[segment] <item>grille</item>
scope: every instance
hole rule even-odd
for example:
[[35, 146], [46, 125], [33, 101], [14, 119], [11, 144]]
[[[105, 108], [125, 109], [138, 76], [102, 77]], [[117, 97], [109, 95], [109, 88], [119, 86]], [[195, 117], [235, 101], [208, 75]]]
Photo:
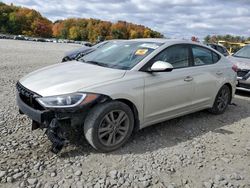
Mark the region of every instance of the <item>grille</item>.
[[237, 72], [237, 76], [239, 77], [243, 77], [247, 74], [249, 70], [240, 70], [238, 71]]
[[41, 96], [33, 92], [26, 88], [18, 82], [16, 85], [17, 90], [20, 97], [24, 103], [33, 108], [39, 110], [44, 110], [44, 108], [34, 99]]

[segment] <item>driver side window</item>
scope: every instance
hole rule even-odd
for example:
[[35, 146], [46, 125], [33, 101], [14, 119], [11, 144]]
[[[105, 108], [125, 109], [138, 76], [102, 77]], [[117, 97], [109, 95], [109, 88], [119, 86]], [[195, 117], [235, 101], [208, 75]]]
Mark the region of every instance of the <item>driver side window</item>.
[[189, 59], [190, 59], [189, 55], [189, 51], [188, 46], [184, 45], [175, 45], [170, 47], [169, 47], [164, 50], [157, 55], [153, 58], [153, 62], [160, 61], [162, 61], [170, 63], [175, 68], [179, 68], [188, 67], [189, 65]]

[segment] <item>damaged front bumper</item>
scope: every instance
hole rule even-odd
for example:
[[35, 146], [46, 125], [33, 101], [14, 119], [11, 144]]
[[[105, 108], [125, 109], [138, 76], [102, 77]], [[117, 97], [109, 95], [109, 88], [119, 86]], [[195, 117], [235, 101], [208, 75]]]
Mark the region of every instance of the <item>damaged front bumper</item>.
[[22, 114], [26, 114], [28, 117], [32, 119], [32, 130], [39, 129], [37, 128], [46, 129], [46, 134], [48, 138], [52, 143], [52, 146], [51, 151], [55, 153], [58, 153], [63, 147], [66, 141], [72, 139], [73, 136], [72, 136], [74, 132], [78, 134], [83, 124], [86, 114], [86, 108], [84, 111], [83, 109], [72, 111], [62, 111], [42, 110], [38, 110], [31, 107], [23, 102], [19, 95], [17, 95], [17, 104], [19, 108], [19, 112]]
[[54, 115], [54, 113], [52, 111], [48, 110], [41, 110], [35, 109], [26, 104], [21, 98], [19, 94], [17, 94], [16, 98], [17, 104], [19, 108], [19, 110], [21, 114], [25, 114], [29, 116], [32, 120], [40, 124], [44, 123], [45, 122], [50, 120]]
[[83, 126], [85, 118], [92, 107], [99, 103], [101, 103], [109, 99], [106, 95], [101, 95], [95, 100], [90, 103], [72, 108], [66, 109], [67, 108], [53, 109], [44, 109], [43, 107], [39, 106], [34, 102], [32, 92], [24, 88], [30, 94], [22, 93], [22, 90], [18, 89], [16, 98], [18, 107], [21, 114], [25, 114], [32, 119], [32, 130], [40, 128], [42, 129], [46, 129], [46, 134], [48, 138], [52, 143], [51, 152], [58, 153], [63, 147], [66, 141], [74, 141], [79, 140], [79, 136], [83, 136]]

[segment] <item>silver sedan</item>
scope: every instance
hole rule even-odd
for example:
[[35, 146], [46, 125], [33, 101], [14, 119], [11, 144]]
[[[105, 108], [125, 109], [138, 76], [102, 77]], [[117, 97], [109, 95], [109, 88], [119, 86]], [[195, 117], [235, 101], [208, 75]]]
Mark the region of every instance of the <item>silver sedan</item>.
[[247, 45], [234, 54], [233, 56], [229, 57], [229, 60], [233, 62], [238, 68], [237, 73], [237, 77], [238, 81], [237, 88], [238, 90], [242, 90], [250, 92], [250, 45]]
[[53, 144], [52, 151], [56, 153], [61, 150], [66, 140], [77, 137], [71, 135], [85, 136], [86, 140], [96, 149], [103, 152], [112, 151], [122, 146], [129, 138], [133, 131], [170, 119], [201, 110], [208, 109], [211, 113], [220, 114], [224, 112], [234, 96], [236, 84], [236, 69], [230, 61], [217, 51], [201, 44], [181, 40], [151, 39], [137, 39], [122, 41], [113, 41], [75, 61], [52, 65], [28, 74], [17, 83], [17, 103], [21, 113], [29, 116], [33, 121], [32, 128], [46, 129], [46, 134]]

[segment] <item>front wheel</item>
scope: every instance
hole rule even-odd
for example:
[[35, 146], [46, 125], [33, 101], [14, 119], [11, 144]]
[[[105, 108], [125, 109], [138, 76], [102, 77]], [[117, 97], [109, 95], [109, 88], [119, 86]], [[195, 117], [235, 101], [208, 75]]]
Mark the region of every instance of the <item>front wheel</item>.
[[71, 61], [69, 60], [71, 59], [67, 56], [63, 58], [62, 61], [63, 62]]
[[85, 120], [84, 127], [84, 131], [85, 137], [90, 144], [97, 150], [103, 152], [107, 152], [112, 151], [122, 146], [129, 138], [132, 133], [134, 125], [134, 117], [132, 112], [130, 108], [125, 104], [121, 102], [117, 101], [108, 102], [103, 104], [98, 105], [91, 110]]
[[231, 93], [229, 87], [226, 85], [224, 85], [219, 91], [214, 102], [213, 107], [208, 111], [214, 114], [220, 114], [224, 113], [230, 102], [231, 98]]

